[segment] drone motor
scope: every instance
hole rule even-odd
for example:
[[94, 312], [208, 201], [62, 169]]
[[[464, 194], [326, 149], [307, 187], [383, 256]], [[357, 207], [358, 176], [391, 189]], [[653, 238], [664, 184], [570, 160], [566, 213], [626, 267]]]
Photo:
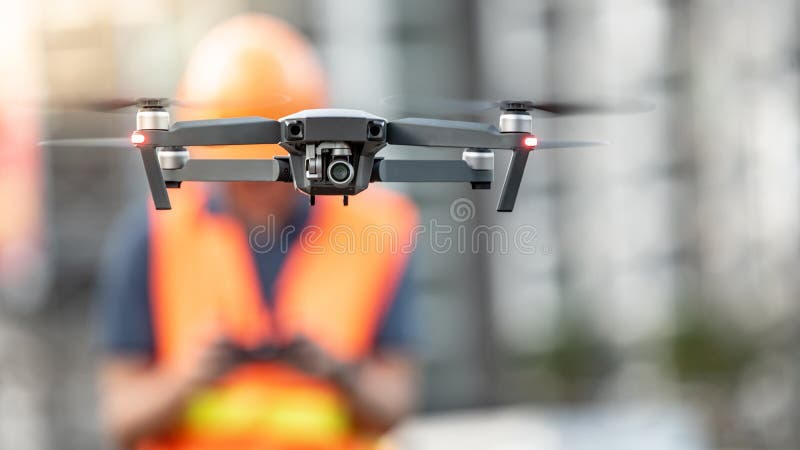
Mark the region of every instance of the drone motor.
[[170, 125], [170, 115], [166, 108], [168, 99], [140, 99], [137, 104], [138, 108], [136, 118], [137, 130], [168, 130]]
[[[169, 103], [169, 99], [159, 98], [143, 98], [137, 100], [138, 111], [136, 117], [137, 131], [144, 130], [168, 130], [170, 125], [170, 115], [166, 108]], [[179, 146], [174, 147], [160, 147], [156, 148], [156, 152], [160, 167], [164, 170], [176, 170], [184, 167], [190, 156], [188, 151], [185, 147]], [[132, 136], [132, 144], [144, 143], [144, 136], [135, 132]]]
[[533, 133], [533, 123], [530, 111], [534, 106], [529, 102], [523, 101], [504, 101], [500, 103], [501, 115], [499, 121], [499, 128], [501, 132], [506, 133], [518, 132], [525, 133]]

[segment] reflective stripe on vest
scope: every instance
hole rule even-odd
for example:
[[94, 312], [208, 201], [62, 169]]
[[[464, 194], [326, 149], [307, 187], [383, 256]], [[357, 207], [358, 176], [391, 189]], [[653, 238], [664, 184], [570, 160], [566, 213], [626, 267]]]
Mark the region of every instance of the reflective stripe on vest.
[[[207, 391], [197, 396], [187, 410], [185, 418], [185, 429], [197, 437], [208, 436], [227, 436], [233, 438], [243, 435], [259, 436], [266, 440], [307, 445], [311, 442], [321, 447], [333, 442], [341, 443], [350, 436], [350, 419], [340, 393], [325, 386], [315, 385], [292, 387], [256, 382], [254, 376], [240, 377], [229, 380], [224, 387]], [[281, 368], [261, 369], [265, 371], [260, 376], [271, 377], [270, 371]]]
[[[311, 212], [309, 223], [289, 250], [275, 284], [274, 311], [266, 310], [250, 244], [258, 235], [248, 234], [238, 222], [227, 216], [206, 212], [204, 195], [198, 187], [185, 186], [171, 194], [173, 211], [151, 213], [151, 288], [158, 363], [165, 369], [176, 369], [191, 363], [193, 354], [213, 335], [223, 334], [242, 345], [256, 345], [266, 340], [285, 341], [300, 333], [343, 361], [355, 361], [369, 354], [377, 327], [405, 269], [417, 213], [412, 204], [401, 195], [374, 187], [352, 198], [348, 207], [342, 206], [339, 198], [321, 198]], [[217, 385], [190, 401], [181, 424], [166, 438], [147, 442], [146, 448], [228, 448], [232, 445], [260, 448], [347, 448], [354, 439], [350, 415], [344, 396], [329, 383], [310, 378], [287, 366], [276, 364], [249, 365], [236, 370]], [[271, 329], [276, 322], [280, 330]]]

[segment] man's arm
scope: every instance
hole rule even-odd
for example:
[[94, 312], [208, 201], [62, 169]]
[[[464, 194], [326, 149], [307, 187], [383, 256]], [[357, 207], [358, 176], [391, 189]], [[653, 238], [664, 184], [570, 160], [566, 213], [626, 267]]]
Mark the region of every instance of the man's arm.
[[381, 350], [360, 365], [347, 389], [354, 410], [356, 421], [360, 426], [382, 432], [390, 428], [411, 413], [416, 406], [418, 380], [417, 369], [414, 359], [409, 353], [396, 350]]
[[416, 338], [414, 310], [415, 291], [411, 275], [413, 257], [400, 282], [395, 295], [381, 320], [375, 341], [375, 351], [361, 366], [355, 377], [355, 389], [351, 389], [351, 397], [357, 421], [362, 425], [383, 431], [394, 425], [407, 416], [415, 409], [419, 392], [419, 378], [417, 362], [414, 356], [414, 342]]
[[191, 390], [188, 383], [167, 373], [160, 373], [153, 369], [148, 359], [134, 356], [110, 356], [101, 361], [100, 376], [101, 411], [107, 431], [116, 443], [125, 448], [131, 448], [142, 438], [155, 435], [161, 432], [174, 422]]
[[132, 207], [122, 216], [109, 237], [99, 276], [98, 292], [100, 341], [102, 356], [100, 363], [100, 392], [101, 411], [107, 431], [116, 442], [124, 447], [131, 447], [141, 438], [155, 435], [164, 430], [179, 417], [184, 403], [191, 394], [214, 378], [224, 367], [225, 362], [214, 345], [198, 354], [197, 363], [184, 373], [164, 373], [153, 366], [154, 342], [149, 294], [148, 259], [148, 228], [146, 210], [143, 203]]
[[101, 409], [108, 431], [117, 443], [126, 448], [131, 448], [142, 438], [155, 436], [167, 429], [179, 418], [187, 400], [195, 393], [212, 383], [226, 372], [234, 364], [224, 341], [219, 340], [210, 345], [202, 346], [195, 363], [190, 365], [188, 370], [181, 372], [169, 372], [156, 369], [148, 358], [133, 356], [113, 356], [104, 358], [101, 363], [100, 378]]

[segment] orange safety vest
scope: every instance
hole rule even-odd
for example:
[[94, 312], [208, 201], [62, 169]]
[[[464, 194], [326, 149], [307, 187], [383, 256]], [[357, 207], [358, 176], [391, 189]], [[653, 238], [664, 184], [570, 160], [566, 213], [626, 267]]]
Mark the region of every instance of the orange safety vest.
[[[157, 364], [165, 370], [176, 369], [186, 362], [210, 326], [221, 328], [226, 337], [248, 347], [270, 340], [282, 343], [301, 333], [341, 361], [354, 362], [369, 354], [381, 318], [405, 270], [417, 214], [414, 205], [401, 195], [375, 186], [351, 199], [349, 206], [342, 206], [340, 198], [320, 197], [310, 213], [309, 222], [289, 250], [275, 283], [273, 309], [267, 311], [246, 230], [232, 217], [208, 212], [205, 207], [206, 196], [199, 187], [186, 186], [172, 193], [173, 211], [150, 214], [150, 281]], [[369, 448], [373, 442], [353, 429], [349, 408], [342, 393], [331, 383], [310, 377], [286, 365], [259, 363], [237, 368], [213, 387], [191, 399], [182, 418], [169, 434], [141, 442], [141, 449], [338, 449]], [[279, 332], [270, 328], [279, 323]]]

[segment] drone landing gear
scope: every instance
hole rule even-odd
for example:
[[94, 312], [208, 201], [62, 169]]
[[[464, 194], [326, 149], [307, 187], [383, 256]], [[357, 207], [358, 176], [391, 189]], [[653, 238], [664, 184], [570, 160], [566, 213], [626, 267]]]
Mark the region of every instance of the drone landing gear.
[[155, 146], [142, 146], [140, 150], [143, 162], [154, 204], [157, 210], [167, 210], [171, 209], [171, 203], [167, 191], [167, 187], [161, 170]]
[[[316, 202], [316, 196], [314, 195], [309, 195], [309, 204], [310, 206], [314, 206]], [[342, 196], [343, 202], [343, 206], [348, 206], [349, 204], [349, 196], [347, 195]]]
[[512, 212], [523, 176], [527, 159], [528, 161], [529, 150], [525, 149], [514, 149], [510, 162], [497, 207], [497, 212]]

